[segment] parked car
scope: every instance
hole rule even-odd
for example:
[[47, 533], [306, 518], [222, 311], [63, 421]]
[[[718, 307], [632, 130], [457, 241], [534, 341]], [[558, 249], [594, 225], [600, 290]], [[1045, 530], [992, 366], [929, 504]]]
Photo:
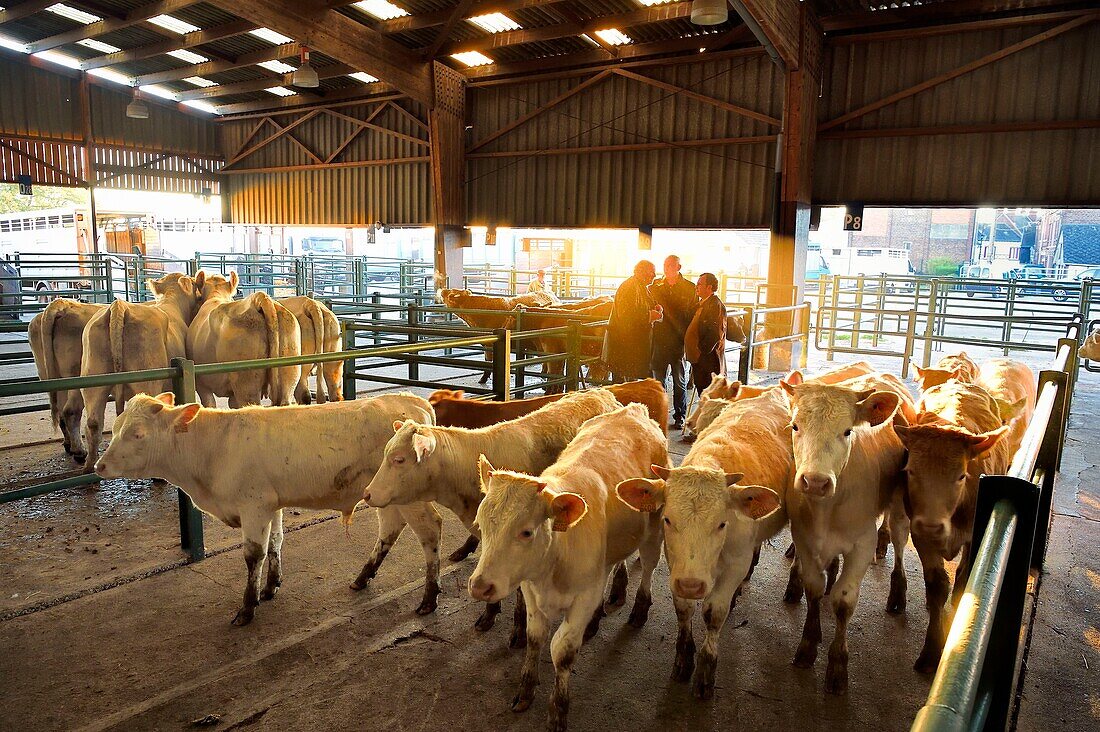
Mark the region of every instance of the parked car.
[[21, 303], [21, 287], [18, 270], [12, 263], [6, 260], [0, 260], [0, 299], [0, 306], [4, 306], [4, 310], [0, 312], [1, 319], [19, 320], [18, 307]]

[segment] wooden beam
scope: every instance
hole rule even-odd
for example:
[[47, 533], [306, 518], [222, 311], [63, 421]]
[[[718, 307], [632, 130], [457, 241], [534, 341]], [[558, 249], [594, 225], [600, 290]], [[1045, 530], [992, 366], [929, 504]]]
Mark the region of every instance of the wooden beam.
[[[384, 21], [377, 21], [374, 25], [379, 32], [389, 34], [424, 28], [445, 23], [451, 15], [450, 8], [437, 11], [400, 17]], [[566, 0], [487, 0], [483, 0], [474, 5], [465, 19], [498, 12], [505, 13], [515, 10], [539, 6], [543, 7], [561, 3]], [[342, 6], [350, 4], [355, 0], [339, 0], [338, 4]], [[329, 6], [335, 6], [337, 2]]]
[[850, 129], [846, 130], [835, 129], [823, 132], [818, 136], [819, 140], [865, 139], [903, 137], [1025, 132], [1038, 131], [1057, 131], [1100, 128], [1100, 119], [1085, 119], [1083, 120], [1059, 120], [995, 123], [988, 123], [899, 128]]
[[300, 43], [383, 80], [421, 102], [432, 105], [432, 90], [429, 67], [411, 54], [403, 47], [384, 38], [380, 33], [334, 10], [328, 9], [314, 0], [210, 0], [210, 4], [296, 39]]
[[599, 83], [613, 75], [613, 70], [604, 70], [583, 81], [579, 84], [501, 128], [491, 133], [474, 144], [465, 151], [467, 155], [494, 140], [512, 131], [538, 116], [576, 95], [582, 91]]
[[586, 146], [563, 148], [475, 153], [465, 156], [470, 159], [508, 158], [513, 157], [534, 157], [611, 152], [632, 152], [670, 149], [769, 143], [776, 141], [776, 135], [753, 136], [677, 141], [671, 142], [661, 141], [644, 143]]
[[63, 169], [34, 156], [26, 152], [0, 138], [0, 147], [58, 174], [72, 181], [72, 185], [79, 187], [87, 187], [87, 182], [73, 175], [69, 172]]
[[278, 167], [246, 168], [220, 171], [222, 175], [236, 175], [258, 173], [279, 173], [312, 170], [324, 170], [346, 168], [373, 167], [399, 164], [420, 163], [430, 162], [430, 156], [413, 156], [409, 157], [362, 161], [354, 161], [333, 163], [305, 164]]
[[632, 26], [690, 17], [692, 3], [686, 1], [662, 5], [643, 7], [628, 12], [595, 18], [578, 23], [569, 23], [490, 34], [480, 38], [447, 44], [441, 54], [448, 55], [471, 51], [484, 51], [521, 44], [589, 34], [610, 28], [626, 29]]
[[[177, 93], [177, 98], [181, 101], [196, 99], [207, 99], [230, 95], [264, 90], [279, 85], [290, 87], [293, 81], [294, 71], [283, 75], [280, 79], [270, 79], [266, 78], [199, 88]], [[345, 64], [332, 64], [325, 66], [316, 67], [319, 79], [326, 79], [339, 77], [354, 73], [355, 69]]]
[[[367, 127], [363, 126], [359, 126], [349, 134], [341, 144], [325, 159], [325, 163], [332, 163]], [[378, 116], [389, 106], [391, 106], [391, 102], [387, 101], [380, 104], [370, 113], [365, 121], [371, 123]]]
[[987, 55], [925, 81], [858, 108], [818, 126], [819, 133], [825, 131], [862, 117], [869, 113], [910, 97], [1005, 58], [1015, 53], [1025, 50], [1057, 36], [1076, 29], [1100, 18], [1100, 13], [1093, 12], [1069, 21], [1000, 50]]
[[378, 88], [369, 93], [366, 89], [353, 89], [327, 94], [322, 102], [304, 100], [296, 96], [229, 104], [218, 106], [218, 111], [222, 116], [215, 119], [216, 122], [226, 122], [270, 116], [276, 114], [290, 114], [318, 109], [330, 109], [342, 106], [349, 106], [377, 101], [384, 99], [396, 99], [405, 96], [394, 92], [393, 88], [384, 84], [376, 83], [369, 86]]
[[159, 72], [155, 72], [134, 77], [133, 82], [136, 85], [154, 84], [182, 79], [193, 76], [203, 76], [256, 65], [262, 62], [293, 58], [299, 55], [301, 47], [298, 43], [289, 43], [244, 54], [231, 60], [215, 60]]
[[236, 20], [222, 25], [182, 35], [175, 39], [170, 38], [154, 43], [92, 58], [81, 63], [80, 69], [88, 70], [145, 59], [177, 50], [187, 49], [222, 39], [246, 33], [257, 28], [256, 24], [245, 20]]
[[86, 39], [93, 38], [137, 24], [159, 15], [169, 13], [198, 3], [201, 0], [158, 0], [155, 2], [135, 8], [120, 17], [108, 17], [96, 22], [28, 44], [29, 53], [37, 53]]
[[0, 25], [37, 13], [46, 8], [56, 4], [56, 0], [25, 0], [0, 12]]
[[972, 32], [1057, 23], [1083, 15], [1088, 12], [1080, 9], [1056, 12], [1019, 15], [965, 22], [956, 22], [920, 27], [909, 27], [883, 31], [860, 33], [849, 35], [831, 36], [828, 40], [829, 46], [841, 46], [886, 41], [907, 40], [959, 33]]
[[110, 173], [110, 175], [96, 180], [96, 185], [100, 186], [112, 180], [129, 175], [153, 177], [171, 179], [182, 179], [200, 181], [207, 181], [216, 180], [217, 174], [208, 174], [186, 171], [170, 171], [144, 167], [157, 161], [152, 161], [135, 168], [106, 164], [97, 166], [98, 171]]
[[799, 0], [739, 0], [730, 3], [749, 25], [758, 26], [752, 30], [764, 47], [771, 45], [788, 69], [795, 70], [800, 66], [801, 32], [801, 13]]
[[430, 60], [434, 58], [447, 41], [451, 33], [459, 20], [465, 17], [468, 10], [473, 3], [473, 0], [460, 0], [451, 12], [447, 20], [438, 31], [432, 44], [424, 49], [422, 55], [425, 59]]
[[[304, 148], [304, 145], [291, 134], [294, 129], [321, 114], [323, 110], [313, 110], [297, 119], [286, 125], [281, 125], [269, 117], [264, 119], [264, 123], [275, 127], [276, 132], [260, 141], [251, 147], [228, 160], [225, 167], [228, 167], [268, 146], [284, 136], [289, 137], [293, 140], [297, 141], [299, 146]], [[306, 148], [306, 152], [321, 162], [319, 158]]]
[[613, 73], [626, 78], [638, 81], [663, 90], [672, 92], [680, 96], [702, 102], [736, 114], [750, 118], [777, 127], [781, 126], [781, 120], [765, 114], [728, 102], [698, 93], [682, 87], [623, 69], [614, 69]]
[[429, 132], [429, 125], [398, 104], [390, 102], [388, 106], [407, 119], [425, 132]]
[[431, 146], [429, 141], [389, 129], [375, 124], [369, 119], [365, 121], [333, 110], [323, 110], [326, 114], [336, 117], [365, 129], [371, 129], [395, 137], [404, 141], [427, 147]]

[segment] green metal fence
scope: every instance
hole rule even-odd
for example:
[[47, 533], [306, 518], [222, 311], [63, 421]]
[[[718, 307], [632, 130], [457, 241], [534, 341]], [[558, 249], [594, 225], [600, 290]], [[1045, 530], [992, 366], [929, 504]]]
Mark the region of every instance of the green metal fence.
[[981, 477], [972, 540], [972, 570], [957, 609], [926, 705], [919, 711], [912, 726], [913, 732], [953, 732], [1006, 729], [1011, 713], [1021, 641], [1021, 629], [1029, 579], [1033, 572], [1040, 581], [1052, 517], [1052, 501], [1055, 477], [1059, 469], [1077, 369], [1077, 352], [1084, 320], [1078, 315], [1071, 320], [1058, 344], [1051, 367], [1041, 372], [1035, 413], [1007, 474]]

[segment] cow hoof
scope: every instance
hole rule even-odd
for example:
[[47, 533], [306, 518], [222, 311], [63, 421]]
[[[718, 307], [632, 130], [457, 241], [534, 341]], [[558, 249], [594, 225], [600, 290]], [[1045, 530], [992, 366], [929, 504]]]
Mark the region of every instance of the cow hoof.
[[437, 603], [435, 598], [428, 599], [426, 597], [416, 609], [415, 614], [422, 616], [433, 613], [437, 608]]
[[455, 563], [463, 561], [473, 553], [477, 548], [479, 544], [479, 540], [471, 536], [457, 549], [448, 556], [448, 560]]
[[513, 650], [526, 648], [527, 643], [527, 636], [525, 628], [514, 626], [509, 639], [508, 647]]
[[784, 554], [785, 558], [792, 561], [795, 557], [795, 546], [792, 542], [786, 550]]
[[940, 653], [932, 652], [927, 649], [922, 651], [913, 667], [918, 672], [924, 674], [930, 674], [935, 673], [938, 667], [940, 659]]
[[517, 695], [512, 702], [512, 711], [516, 713], [521, 713], [527, 711], [531, 706], [533, 699], [533, 695], [527, 696], [523, 696]]
[[265, 587], [260, 594], [259, 599], [262, 601], [269, 601], [275, 598], [281, 585], [277, 583], [277, 584]]
[[826, 673], [825, 688], [826, 693], [837, 695], [843, 695], [847, 694], [848, 684], [847, 662], [836, 662], [835, 664], [830, 663]]
[[808, 669], [814, 666], [816, 659], [818, 650], [816, 644], [810, 644], [804, 641], [800, 644], [793, 661], [793, 665], [798, 668]]
[[487, 609], [477, 620], [474, 626], [477, 631], [482, 632], [488, 632], [494, 625], [497, 612], [491, 613]]
[[683, 654], [678, 654], [674, 662], [672, 674], [672, 679], [677, 682], [686, 683], [691, 679], [694, 669], [694, 653], [693, 649], [691, 651]]
[[783, 599], [784, 603], [797, 605], [801, 602], [803, 591], [801, 587], [796, 587], [788, 586], [785, 592]]
[[713, 681], [706, 681], [699, 678], [697, 673], [693, 684], [693, 695], [700, 700], [708, 700], [714, 697], [714, 685]]
[[66, 453], [71, 455], [72, 453], [71, 443], [65, 442], [63, 444], [63, 449], [64, 449]]
[[254, 608], [240, 608], [232, 621], [232, 625], [240, 627], [251, 623], [254, 617]]
[[87, 454], [82, 452], [80, 453], [71, 453], [71, 456], [75, 462], [80, 463], [84, 463], [87, 458]]
[[349, 588], [354, 591], [360, 591], [366, 587], [370, 580], [362, 580], [358, 578], [349, 584]]
[[639, 629], [644, 627], [647, 621], [650, 608], [652, 604], [652, 600], [639, 598], [635, 602], [627, 622], [629, 626]]
[[169, 486], [168, 481], [160, 478], [153, 478], [152, 483], [153, 487], [158, 488], [163, 488]]

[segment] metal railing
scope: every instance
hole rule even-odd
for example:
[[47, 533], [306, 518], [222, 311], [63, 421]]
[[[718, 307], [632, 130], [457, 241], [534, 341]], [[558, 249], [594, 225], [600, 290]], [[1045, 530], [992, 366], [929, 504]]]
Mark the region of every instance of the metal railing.
[[1059, 469], [1077, 369], [1077, 348], [1082, 334], [1083, 318], [1075, 316], [1058, 342], [1051, 367], [1040, 373], [1038, 398], [1034, 415], [1006, 475], [985, 475], [980, 479], [972, 541], [972, 568], [948, 635], [946, 645], [925, 706], [919, 711], [912, 726], [913, 732], [938, 732], [972, 730], [1004, 730], [1009, 720], [1014, 695], [1021, 626], [1031, 572], [1041, 579], [1052, 515], [1052, 501], [1055, 477]]

